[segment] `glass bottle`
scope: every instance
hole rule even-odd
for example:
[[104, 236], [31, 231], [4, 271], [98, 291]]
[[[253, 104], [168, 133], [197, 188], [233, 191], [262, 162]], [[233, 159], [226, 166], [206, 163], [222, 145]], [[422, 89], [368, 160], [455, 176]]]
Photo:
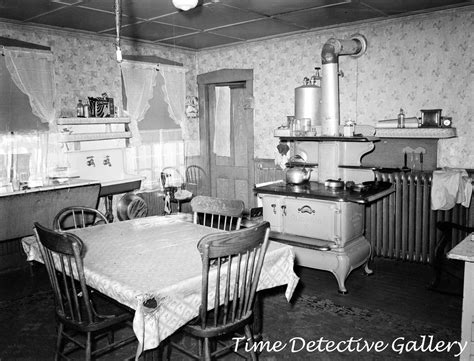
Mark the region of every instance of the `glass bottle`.
[[88, 104], [83, 104], [83, 107], [84, 111], [83, 116], [86, 118], [90, 117], [90, 109]]
[[405, 116], [404, 112], [402, 108], [400, 108], [400, 113], [399, 113], [397, 118], [398, 120], [398, 128], [405, 128]]
[[79, 100], [76, 108], [77, 116], [78, 117], [84, 117], [84, 106], [82, 102], [82, 100]]

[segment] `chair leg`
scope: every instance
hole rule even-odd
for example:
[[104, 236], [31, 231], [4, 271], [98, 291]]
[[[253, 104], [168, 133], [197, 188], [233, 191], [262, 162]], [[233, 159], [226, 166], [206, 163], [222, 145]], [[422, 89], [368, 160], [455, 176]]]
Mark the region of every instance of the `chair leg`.
[[167, 361], [170, 361], [172, 349], [171, 340], [165, 345], [165, 347], [166, 351], [162, 352], [166, 355], [165, 358], [166, 356], [165, 360]]
[[85, 360], [87, 361], [91, 361], [92, 347], [92, 334], [93, 333], [89, 332], [87, 334], [86, 348], [85, 353], [86, 351]]
[[201, 359], [205, 361], [211, 361], [211, 349], [210, 342], [209, 338], [205, 338], [203, 348], [204, 348], [203, 352], [201, 356]]
[[64, 325], [61, 323], [59, 323], [58, 326], [57, 339], [56, 348], [55, 359], [53, 360], [57, 361], [60, 360], [59, 356], [62, 352], [63, 340], [63, 335]]
[[109, 331], [107, 334], [108, 343], [111, 344], [115, 343], [114, 342], [114, 333], [113, 331]]
[[253, 334], [249, 325], [246, 325], [244, 329], [246, 338], [247, 338], [247, 342], [249, 343], [251, 358], [253, 361], [257, 361], [258, 359], [258, 358], [254, 350], [253, 343], [254, 345]]

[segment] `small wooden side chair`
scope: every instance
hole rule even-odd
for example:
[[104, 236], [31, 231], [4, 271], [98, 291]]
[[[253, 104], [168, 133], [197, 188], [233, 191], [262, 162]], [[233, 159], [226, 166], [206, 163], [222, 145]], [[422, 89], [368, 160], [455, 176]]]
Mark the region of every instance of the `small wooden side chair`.
[[53, 228], [56, 230], [62, 231], [70, 229], [83, 228], [100, 224], [107, 224], [108, 222], [106, 216], [102, 213], [96, 209], [87, 207], [79, 206], [70, 206], [72, 207], [67, 207], [59, 211], [56, 215], [53, 221]]
[[[37, 239], [48, 274], [55, 298], [55, 311], [58, 324], [58, 335], [55, 360], [70, 359], [65, 356], [80, 349], [85, 349], [85, 360], [87, 361], [137, 340], [134, 333], [130, 332], [131, 336], [124, 336], [119, 340], [115, 340], [111, 332], [118, 328], [131, 325], [133, 314], [124, 310], [120, 313], [113, 315], [101, 315], [95, 309], [85, 280], [83, 264], [84, 246], [80, 238], [70, 233], [62, 232], [62, 233], [46, 228], [35, 221], [34, 226]], [[94, 350], [93, 349], [98, 339], [107, 336], [109, 342]], [[71, 347], [65, 350], [66, 343], [72, 343]]]
[[206, 173], [204, 169], [196, 165], [191, 165], [186, 168], [185, 177], [186, 189], [190, 191], [195, 195], [199, 195], [202, 191], [204, 183], [206, 179]]
[[224, 199], [206, 196], [197, 196], [191, 200], [191, 207], [193, 214], [193, 221], [195, 224], [199, 224], [228, 231], [240, 229], [244, 207], [244, 201], [238, 200]]
[[454, 278], [459, 280], [463, 280], [464, 274], [464, 262], [460, 261], [447, 259], [446, 255], [449, 250], [455, 246], [453, 243], [452, 238], [453, 232], [459, 232], [460, 236], [459, 238], [462, 239], [466, 236], [474, 231], [474, 227], [470, 227], [446, 221], [438, 221], [436, 224], [437, 228], [442, 232], [441, 237], [435, 248], [435, 255], [432, 263], [434, 271], [434, 276], [428, 288], [433, 291], [451, 295], [462, 296], [462, 292], [449, 289], [443, 289], [439, 287], [444, 274], [449, 277]]
[[198, 247], [202, 260], [202, 279], [200, 312], [198, 317], [183, 327], [184, 333], [199, 339], [199, 352], [194, 353], [176, 342], [170, 342], [167, 357], [175, 349], [197, 360], [210, 360], [231, 352], [236, 352], [239, 356], [246, 358], [245, 354], [238, 350], [232, 337], [238, 332], [244, 331], [245, 338], [240, 339], [240, 346], [244, 345], [244, 340], [249, 343], [250, 355], [252, 360], [257, 360], [257, 356], [252, 346], [254, 337], [251, 327], [254, 315], [253, 308], [260, 275], [269, 240], [270, 225], [267, 221], [256, 226], [232, 232], [218, 233], [212, 233], [202, 238], [198, 243]]

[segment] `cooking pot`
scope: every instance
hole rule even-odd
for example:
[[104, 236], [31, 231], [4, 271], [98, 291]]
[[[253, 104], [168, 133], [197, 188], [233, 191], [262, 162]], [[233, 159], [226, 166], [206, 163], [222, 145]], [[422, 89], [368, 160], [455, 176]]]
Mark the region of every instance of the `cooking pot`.
[[286, 172], [286, 183], [291, 184], [301, 184], [305, 183], [309, 181], [312, 170], [311, 168], [299, 167], [295, 166], [295, 167], [288, 168]]

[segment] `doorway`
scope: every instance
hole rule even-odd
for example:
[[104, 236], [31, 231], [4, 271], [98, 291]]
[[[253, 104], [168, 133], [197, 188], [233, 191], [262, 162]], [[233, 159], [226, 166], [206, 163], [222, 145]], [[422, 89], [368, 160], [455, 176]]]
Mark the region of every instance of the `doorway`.
[[[253, 70], [245, 69], [225, 69], [199, 75], [198, 80], [200, 107], [200, 149], [203, 165], [209, 175], [209, 187], [208, 194], [214, 197], [243, 200], [247, 209], [254, 206], [256, 202], [253, 192], [254, 178], [254, 169], [253, 165], [254, 151], [253, 98]], [[217, 93], [224, 93], [228, 94], [229, 117], [226, 131], [222, 132], [222, 119], [216, 113]], [[227, 154], [216, 148], [216, 139], [227, 147]]]

